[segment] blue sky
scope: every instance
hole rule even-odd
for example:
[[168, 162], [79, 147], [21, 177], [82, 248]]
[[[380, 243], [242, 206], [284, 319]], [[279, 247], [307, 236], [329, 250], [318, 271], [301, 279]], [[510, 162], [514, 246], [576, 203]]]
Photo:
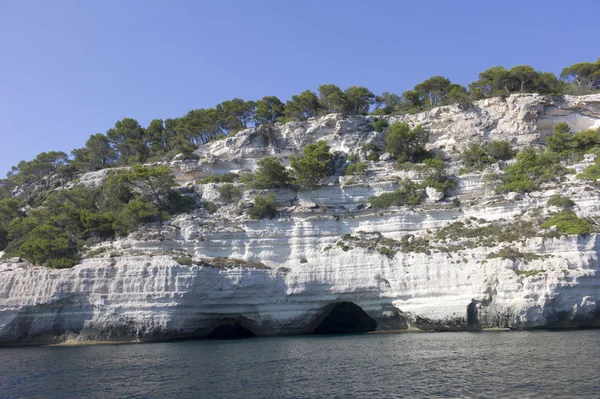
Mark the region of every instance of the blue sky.
[[306, 89], [314, 90], [322, 83], [334, 83], [344, 88], [351, 85], [364, 85], [376, 93], [388, 91], [400, 94], [430, 76], [441, 74], [458, 83], [466, 84], [476, 79], [479, 72], [496, 65], [529, 64], [540, 70], [558, 73], [565, 66], [582, 61], [595, 61], [600, 55], [598, 40], [600, 28], [594, 19], [600, 10], [599, 1], [433, 1], [329, 1], [325, 0], [279, 1], [92, 0], [0, 0], [0, 139], [0, 176], [21, 160], [30, 160], [41, 151], [58, 150], [68, 152], [83, 145], [91, 133], [104, 132], [125, 116], [135, 118], [145, 126], [151, 119], [182, 116], [191, 109], [209, 107], [231, 98], [258, 99], [265, 95], [275, 95], [284, 100]]

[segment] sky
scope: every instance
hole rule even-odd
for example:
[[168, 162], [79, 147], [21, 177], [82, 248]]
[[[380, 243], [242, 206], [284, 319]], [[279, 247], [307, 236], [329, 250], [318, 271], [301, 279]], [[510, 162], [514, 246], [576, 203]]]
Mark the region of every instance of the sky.
[[145, 126], [153, 119], [179, 118], [192, 109], [205, 108], [233, 98], [255, 100], [271, 94], [285, 101], [297, 93], [329, 82], [341, 86], [364, 85], [376, 94], [386, 91], [399, 94], [433, 75], [443, 75], [464, 86], [477, 79], [478, 73], [490, 67], [529, 64], [539, 70], [559, 74], [562, 68], [577, 62], [594, 61], [600, 57], [600, 26], [595, 19], [600, 9], [600, 1], [510, 0], [501, 1], [441, 0], [419, 1], [369, 0], [271, 0], [211, 0], [0, 0], [0, 177], [20, 161], [33, 159], [38, 153], [53, 150], [68, 152], [83, 146], [91, 134], [107, 132], [118, 120], [131, 116]]

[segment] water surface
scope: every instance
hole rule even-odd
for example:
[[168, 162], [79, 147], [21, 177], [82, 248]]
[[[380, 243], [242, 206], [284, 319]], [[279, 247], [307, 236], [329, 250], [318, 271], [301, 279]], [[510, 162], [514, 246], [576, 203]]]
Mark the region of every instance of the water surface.
[[600, 398], [600, 330], [591, 331], [479, 333], [429, 333], [259, 338], [223, 341], [212, 340], [132, 345], [99, 345], [95, 346], [0, 348], [0, 397], [13, 398], [245, 398], [457, 398]]

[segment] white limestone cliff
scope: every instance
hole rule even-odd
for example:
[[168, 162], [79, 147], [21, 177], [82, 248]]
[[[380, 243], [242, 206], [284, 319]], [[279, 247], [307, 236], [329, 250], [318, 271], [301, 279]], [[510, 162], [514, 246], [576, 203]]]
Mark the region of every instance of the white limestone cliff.
[[[147, 226], [129, 237], [100, 245], [92, 255], [71, 269], [53, 270], [12, 260], [0, 264], [0, 344], [58, 343], [70, 339], [85, 341], [148, 341], [206, 336], [220, 326], [239, 325], [258, 335], [312, 333], [339, 303], [357, 304], [376, 324], [376, 330], [422, 329], [445, 330], [478, 330], [483, 328], [600, 327], [600, 238], [595, 233], [585, 237], [553, 235], [542, 229], [524, 231], [519, 241], [504, 241], [494, 232], [521, 228], [520, 223], [549, 215], [548, 198], [558, 192], [575, 200], [578, 215], [596, 218], [600, 209], [600, 191], [570, 174], [565, 182], [525, 195], [496, 195], [483, 181], [481, 172], [462, 176], [451, 198], [442, 198], [430, 188], [424, 205], [375, 211], [369, 209], [367, 197], [398, 188], [403, 177], [420, 180], [419, 171], [395, 170], [388, 161], [371, 162], [364, 177], [334, 176], [319, 189], [306, 192], [283, 189], [275, 190], [281, 213], [277, 219], [252, 221], [236, 206], [221, 203], [216, 184], [194, 184], [194, 180], [211, 174], [255, 169], [256, 161], [267, 154], [286, 161], [308, 144], [323, 139], [335, 150], [367, 157], [361, 146], [367, 142], [382, 143], [383, 134], [371, 131], [372, 116], [344, 119], [336, 114], [305, 122], [291, 122], [281, 126], [246, 129], [233, 137], [203, 145], [197, 152], [198, 160], [174, 160], [171, 164], [179, 181], [200, 199], [214, 201], [222, 206], [213, 216], [201, 209], [179, 216], [161, 226]], [[479, 101], [467, 109], [449, 105], [403, 118], [412, 124], [422, 123], [430, 132], [430, 148], [448, 151], [486, 140], [510, 140], [515, 146], [540, 145], [556, 123], [566, 121], [574, 131], [600, 127], [600, 95], [554, 98], [535, 95], [513, 95], [505, 100], [498, 98]], [[438, 233], [457, 221], [470, 229], [489, 227], [481, 237], [443, 239]], [[77, 184], [100, 185], [107, 173], [101, 171], [82, 176]], [[494, 256], [505, 247], [522, 254], [510, 260]], [[248, 204], [260, 190], [246, 191], [241, 204]], [[590, 156], [576, 170], [593, 161]], [[392, 122], [402, 118], [386, 117]]]

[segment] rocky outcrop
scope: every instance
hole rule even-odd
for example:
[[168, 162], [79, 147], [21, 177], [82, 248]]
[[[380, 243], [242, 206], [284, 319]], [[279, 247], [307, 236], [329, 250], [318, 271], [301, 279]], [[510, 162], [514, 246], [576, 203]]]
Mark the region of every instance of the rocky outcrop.
[[[277, 335], [322, 332], [415, 329], [440, 330], [479, 330], [485, 328], [600, 327], [600, 236], [565, 236], [528, 222], [546, 218], [553, 209], [545, 205], [550, 195], [560, 193], [574, 199], [578, 215], [595, 219], [600, 211], [600, 193], [596, 187], [569, 175], [567, 181], [527, 195], [495, 195], [479, 173], [463, 175], [449, 198], [428, 187], [424, 205], [373, 211], [369, 207], [368, 196], [398, 189], [404, 177], [420, 180], [420, 172], [397, 170], [387, 161], [370, 162], [365, 176], [337, 176], [315, 191], [275, 190], [281, 217], [271, 220], [251, 221], [242, 210], [260, 191], [246, 191], [238, 207], [220, 200], [219, 184], [193, 184], [195, 179], [210, 174], [254, 169], [257, 160], [269, 154], [285, 161], [307, 144], [324, 138], [334, 150], [367, 156], [359, 150], [364, 143], [381, 143], [384, 135], [371, 131], [372, 116], [344, 119], [335, 114], [321, 119], [242, 131], [236, 136], [205, 145], [196, 152], [199, 160], [176, 160], [171, 163], [181, 183], [199, 199], [216, 202], [221, 208], [211, 216], [201, 209], [158, 226], [149, 225], [126, 238], [96, 246], [80, 264], [71, 269], [53, 270], [13, 260], [0, 264], [0, 344], [58, 343], [71, 338], [83, 341], [149, 341], [233, 334]], [[404, 118], [412, 124], [421, 123], [430, 130], [431, 148], [465, 147], [470, 142], [494, 139], [510, 140], [517, 146], [540, 143], [556, 122], [565, 121], [575, 130], [600, 126], [600, 95], [556, 98], [533, 95], [514, 95], [508, 98], [483, 100], [466, 109], [451, 105]], [[99, 185], [106, 172], [80, 177], [81, 184]], [[574, 170], [581, 170], [594, 157], [588, 157]]]

